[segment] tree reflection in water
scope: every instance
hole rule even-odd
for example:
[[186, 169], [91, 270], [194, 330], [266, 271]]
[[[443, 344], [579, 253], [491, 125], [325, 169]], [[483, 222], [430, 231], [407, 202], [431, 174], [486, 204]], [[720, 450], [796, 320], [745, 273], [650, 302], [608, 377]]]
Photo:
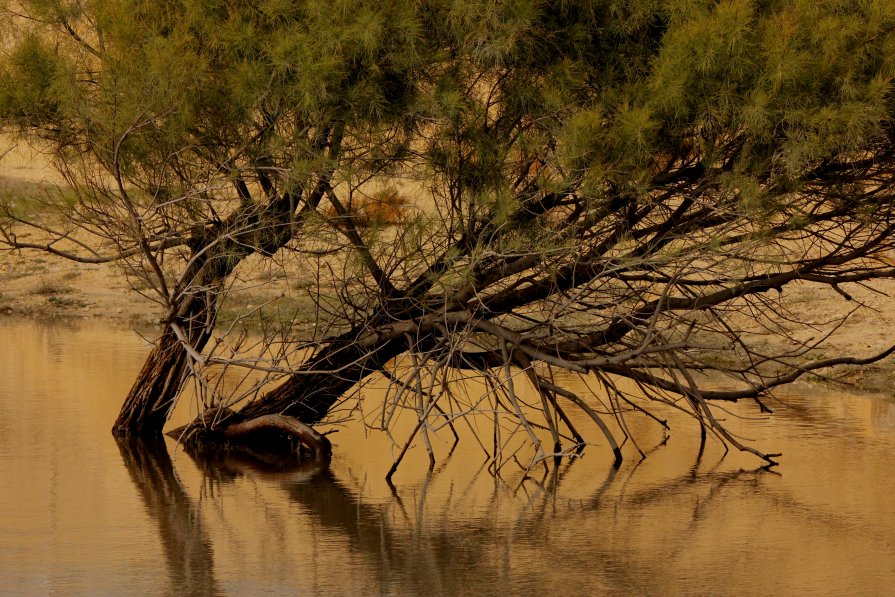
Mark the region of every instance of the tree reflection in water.
[[[680, 550], [699, 532], [703, 514], [717, 500], [726, 500], [725, 488], [732, 484], [760, 485], [764, 470], [698, 474], [695, 469], [647, 488], [632, 482], [637, 469], [619, 474], [611, 468], [590, 499], [556, 507], [566, 477], [575, 461], [554, 470], [540, 482], [524, 485], [509, 505], [505, 492], [496, 486], [486, 512], [468, 517], [461, 511], [464, 493], [472, 487], [457, 487], [455, 499], [427, 501], [432, 474], [407, 497], [395, 489], [392, 501], [366, 502], [352, 482], [340, 479], [325, 463], [265, 460], [227, 453], [212, 455], [190, 454], [207, 484], [229, 485], [247, 477], [279, 491], [306, 516], [313, 533], [305, 539], [321, 549], [333, 547], [332, 536], [341, 537], [346, 578], [358, 574], [348, 568], [359, 563], [355, 555], [360, 556], [366, 574], [365, 585], [380, 594], [418, 594], [503, 593], [517, 590], [523, 577], [547, 589], [572, 589], [564, 571], [587, 560], [596, 589], [616, 591], [656, 590], [661, 584], [661, 570], [644, 570], [643, 554], [625, 548], [608, 535], [596, 536], [586, 545], [562, 542], [557, 536], [570, 525], [627, 525], [629, 520], [660, 502], [698, 494], [687, 519], [676, 519], [674, 531], [661, 549], [673, 553]], [[212, 547], [202, 521], [199, 503], [190, 500], [176, 476], [166, 447], [161, 443], [121, 442], [119, 446], [126, 466], [160, 532], [174, 592], [201, 595], [218, 595]], [[531, 561], [519, 577], [517, 557], [530, 553]], [[294, 570], [298, 587], [309, 574], [305, 568]], [[256, 533], [272, 533], [276, 529], [257, 528]], [[508, 520], [499, 509], [513, 510]], [[273, 551], [264, 557], [285, 557]], [[249, 502], [239, 508], [257, 507]]]
[[138, 439], [116, 438], [123, 461], [150, 517], [156, 522], [169, 572], [172, 595], [215, 596], [220, 594], [214, 575], [214, 558], [211, 544], [203, 527], [199, 505], [188, 496], [178, 479], [163, 439]]
[[[220, 490], [216, 493], [199, 492], [192, 500], [179, 482], [166, 449], [160, 444], [121, 444], [122, 455], [149, 513], [155, 520], [168, 563], [172, 592], [201, 595], [273, 593], [439, 595], [468, 594], [516, 594], [525, 589], [540, 594], [645, 594], [738, 593], [761, 594], [844, 592], [880, 593], [892, 573], [876, 555], [892, 553], [890, 505], [884, 501], [886, 478], [861, 486], [859, 473], [846, 474], [846, 462], [832, 469], [836, 479], [849, 479], [851, 485], [818, 483], [815, 462], [792, 462], [786, 471], [738, 470], [710, 453], [701, 461], [684, 462], [662, 449], [641, 465], [595, 471], [592, 462], [570, 461], [539, 478], [515, 486], [489, 476], [486, 466], [476, 473], [447, 465], [415, 483], [404, 482], [389, 495], [385, 486], [371, 492], [371, 481], [355, 478], [343, 461], [333, 465], [262, 460], [237, 454], [191, 455], [200, 473], [181, 460], [183, 479]], [[869, 451], [876, 441], [846, 433], [847, 441]], [[807, 441], [819, 431], [808, 425], [800, 441]], [[467, 465], [468, 455], [453, 464]]]

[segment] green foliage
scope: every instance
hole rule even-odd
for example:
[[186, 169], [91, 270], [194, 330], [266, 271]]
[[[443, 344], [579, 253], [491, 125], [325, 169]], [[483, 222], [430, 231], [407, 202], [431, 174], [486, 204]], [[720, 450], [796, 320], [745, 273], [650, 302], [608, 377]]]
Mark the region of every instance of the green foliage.
[[838, 153], [860, 151], [881, 133], [881, 124], [891, 110], [891, 19], [877, 3], [731, 1], [705, 4], [674, 16], [654, 64], [654, 71], [650, 81], [651, 101], [666, 122], [669, 142], [677, 136], [682, 144], [695, 130], [703, 138], [701, 150], [710, 164], [718, 156], [711, 154], [719, 143], [737, 140], [745, 146], [739, 158], [740, 167], [758, 172], [770, 168], [782, 176], [796, 176], [812, 163]]
[[[323, 178], [359, 196], [393, 184], [393, 175], [424, 180], [426, 189], [397, 206], [380, 202], [372, 210], [440, 214], [425, 226], [432, 245], [465, 235], [469, 250], [478, 234], [501, 229], [497, 250], [538, 253], [551, 242], [562, 244], [567, 222], [579, 221], [575, 235], [610, 218], [631, 219], [676, 176], [711, 197], [717, 207], [770, 225], [781, 220], [801, 226], [781, 196], [798, 191], [819, 164], [857, 160], [892, 138], [895, 10], [887, 0], [571, 0], [563, 2], [458, 0], [328, 0], [239, 2], [234, 0], [96, 0], [90, 3], [35, 0], [23, 4], [34, 19], [11, 43], [0, 65], [0, 119], [3, 125], [56, 142], [58, 157], [88, 192], [78, 198], [109, 211], [122, 192], [109, 178], [119, 178], [148, 234], [191, 234], [241, 209], [287, 195], [306, 199]], [[408, 240], [419, 219], [358, 213], [372, 229], [400, 223]], [[543, 213], [519, 214], [533, 198], [552, 193], [565, 198]], [[336, 222], [326, 197], [314, 197], [327, 221]], [[114, 218], [133, 218], [131, 206], [118, 205]]]
[[34, 34], [25, 36], [14, 48], [5, 64], [0, 65], [0, 117], [24, 127], [37, 126], [49, 122], [57, 122], [65, 108], [66, 88], [71, 74], [65, 62], [47, 41]]

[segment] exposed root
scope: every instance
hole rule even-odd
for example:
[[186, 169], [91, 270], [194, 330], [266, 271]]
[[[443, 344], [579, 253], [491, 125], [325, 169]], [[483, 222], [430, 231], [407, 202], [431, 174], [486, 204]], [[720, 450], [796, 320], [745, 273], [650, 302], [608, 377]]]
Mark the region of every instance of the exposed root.
[[277, 414], [261, 416], [245, 421], [227, 426], [223, 431], [224, 438], [230, 440], [247, 436], [263, 430], [274, 430], [283, 432], [298, 440], [312, 451], [316, 459], [321, 460], [330, 456], [332, 452], [331, 443], [327, 438], [311, 427], [303, 423], [294, 417]]
[[188, 451], [206, 454], [214, 452], [227, 451], [244, 452], [256, 458], [265, 453], [276, 456], [300, 452], [303, 446], [316, 461], [328, 461], [332, 452], [332, 446], [328, 439], [310, 426], [293, 417], [280, 414], [271, 414], [231, 423], [222, 422], [219, 427], [206, 426], [207, 418], [200, 418], [186, 426], [170, 431], [167, 435], [177, 440], [186, 446]]

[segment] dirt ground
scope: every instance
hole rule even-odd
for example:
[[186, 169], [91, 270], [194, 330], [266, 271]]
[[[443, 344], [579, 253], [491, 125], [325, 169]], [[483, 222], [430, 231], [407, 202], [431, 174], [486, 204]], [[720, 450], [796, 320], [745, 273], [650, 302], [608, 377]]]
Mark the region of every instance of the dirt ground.
[[[122, 325], [141, 326], [152, 325], [161, 315], [160, 307], [132, 292], [115, 266], [79, 264], [36, 251], [18, 252], [1, 251], [0, 256], [0, 314], [45, 318], [68, 317], [99, 317]], [[0, 192], [15, 193], [20, 189], [32, 192], [44, 185], [55, 185], [63, 182], [53, 169], [48, 167], [47, 160], [37, 149], [18, 143], [7, 137], [0, 136]]]

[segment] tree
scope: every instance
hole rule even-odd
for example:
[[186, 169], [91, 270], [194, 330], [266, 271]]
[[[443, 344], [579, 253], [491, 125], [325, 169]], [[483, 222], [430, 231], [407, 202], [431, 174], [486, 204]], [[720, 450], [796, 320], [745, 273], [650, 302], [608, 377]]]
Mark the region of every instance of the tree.
[[[829, 336], [805, 342], [790, 336], [785, 296], [799, 282], [825, 286], [850, 298], [843, 286], [892, 277], [893, 221], [895, 9], [885, 0], [844, 3], [833, 0], [492, 2], [199, 2], [127, 3], [46, 0], [8, 9], [19, 29], [3, 63], [0, 115], [8, 128], [46, 143], [74, 192], [55, 202], [64, 224], [24, 217], [8, 204], [1, 230], [10, 249], [40, 249], [73, 259], [117, 262], [164, 306], [164, 330], [128, 397], [114, 429], [120, 434], [157, 434], [188, 378], [198, 387], [208, 409], [189, 430], [193, 442], [215, 443], [245, 428], [319, 424], [352, 389], [374, 374], [389, 378], [391, 400], [380, 408], [383, 428], [397, 409], [409, 408], [420, 420], [410, 440], [478, 409], [494, 416], [491, 456], [499, 467], [507, 432], [524, 430], [533, 445], [532, 465], [583, 442], [566, 410], [579, 409], [594, 421], [619, 462], [622, 456], [607, 416], [627, 438], [626, 416], [652, 416], [655, 402], [688, 410], [706, 433], [773, 463], [773, 456], [741, 442], [718, 420], [714, 404], [750, 398], [764, 412], [762, 395], [807, 373], [833, 365], [873, 362], [893, 352], [812, 360]], [[310, 338], [286, 320], [249, 351], [244, 334], [214, 332], [220, 306], [247, 259], [272, 262], [295, 254], [320, 274], [307, 292], [316, 302], [317, 331]], [[265, 376], [242, 395], [219, 396], [212, 377], [232, 368], [251, 368]], [[567, 373], [593, 380], [605, 397], [579, 395], [562, 382]], [[456, 390], [471, 375], [483, 383], [481, 395], [467, 399]], [[25, 243], [19, 231], [30, 225], [48, 240]], [[536, 402], [527, 405], [518, 385], [533, 388]], [[552, 449], [543, 449], [538, 426], [550, 433]], [[636, 396], [619, 382], [625, 378], [638, 387]]]

